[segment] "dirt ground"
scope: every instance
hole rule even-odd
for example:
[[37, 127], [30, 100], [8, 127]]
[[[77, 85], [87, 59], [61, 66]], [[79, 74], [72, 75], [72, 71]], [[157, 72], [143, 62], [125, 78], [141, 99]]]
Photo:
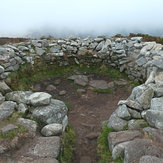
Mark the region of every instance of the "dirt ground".
[[[132, 88], [127, 85], [119, 86], [115, 85], [112, 93], [105, 93], [95, 92], [92, 87], [88, 86], [82, 87], [74, 84], [74, 82], [68, 80], [64, 77], [48, 79], [44, 81], [37, 83], [32, 86], [35, 91], [43, 91], [51, 94], [53, 98], [61, 100], [67, 103], [69, 107], [68, 117], [70, 125], [74, 128], [76, 136], [76, 140], [72, 163], [94, 163], [98, 161], [97, 148], [97, 138], [99, 135], [101, 130], [102, 122], [108, 120], [113, 111], [117, 108], [117, 104], [119, 100], [125, 99], [130, 95]], [[11, 159], [13, 163], [17, 163], [12, 160], [17, 160], [17, 158], [23, 157], [24, 151], [31, 145], [34, 140], [30, 140], [25, 141], [21, 148], [17, 151], [13, 151], [2, 156], [0, 163], [3, 160], [8, 163], [6, 160]], [[86, 73], [89, 79], [98, 80], [103, 80], [107, 82], [114, 81], [107, 76], [91, 73]], [[53, 89], [47, 90], [48, 85], [53, 86]], [[78, 91], [82, 89], [82, 93]]]
[[[125, 86], [115, 86], [113, 93], [103, 93], [95, 92], [88, 86], [82, 88], [85, 90], [85, 93], [78, 93], [79, 86], [74, 85], [74, 83], [67, 80], [63, 78], [54, 78], [35, 84], [34, 88], [39, 89], [36, 91], [45, 91], [51, 94], [55, 98], [62, 100], [69, 105], [70, 109], [68, 116], [69, 120], [69, 124], [73, 126], [75, 130], [76, 136], [76, 142], [73, 157], [72, 163], [93, 163], [97, 162], [98, 158], [97, 153], [97, 138], [101, 130], [102, 122], [107, 120], [115, 109], [117, 108], [117, 104], [119, 100], [125, 99], [130, 95], [131, 91], [131, 87]], [[113, 81], [108, 77], [95, 74], [89, 74], [88, 76], [96, 80], [104, 80], [108, 82]], [[55, 85], [56, 89], [52, 91], [47, 91], [46, 89], [48, 85]], [[59, 96], [59, 91], [66, 91], [66, 95]], [[60, 81], [58, 85], [58, 81]]]

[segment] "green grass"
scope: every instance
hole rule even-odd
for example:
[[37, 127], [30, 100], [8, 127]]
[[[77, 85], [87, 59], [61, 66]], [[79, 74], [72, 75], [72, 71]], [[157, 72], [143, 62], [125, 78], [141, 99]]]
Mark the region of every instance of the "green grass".
[[3, 135], [2, 136], [2, 132], [0, 132], [0, 138], [8, 139], [12, 139], [16, 136], [21, 133], [23, 133], [27, 131], [25, 127], [24, 127], [19, 124], [14, 124], [19, 127], [19, 128], [9, 132], [7, 134]]
[[98, 136], [98, 141], [97, 152], [100, 158], [101, 159], [97, 162], [100, 163], [123, 163], [123, 158], [119, 158], [115, 160], [113, 160], [111, 156], [111, 152], [109, 150], [108, 142], [107, 138], [109, 133], [115, 131], [112, 129], [107, 127], [107, 126], [106, 124], [103, 128], [101, 133], [99, 137]]
[[93, 67], [80, 66], [82, 67], [74, 65], [70, 66], [57, 67], [57, 66], [53, 64], [51, 65], [43, 62], [39, 62], [39, 63], [32, 66], [30, 64], [26, 64], [22, 66], [21, 67], [17, 72], [12, 72], [9, 76], [8, 78], [10, 82], [8, 83], [7, 83], [12, 89], [13, 90], [27, 90], [32, 89], [32, 85], [37, 82], [44, 80], [48, 78], [58, 77], [62, 77], [64, 76], [65, 78], [72, 74], [73, 74], [74, 70], [76, 70], [80, 72], [97, 73], [97, 74], [106, 75], [112, 79], [114, 80], [125, 79], [129, 81], [129, 85], [130, 84], [134, 86], [139, 84], [129, 80], [126, 74], [122, 73], [117, 69], [111, 67], [101, 66], [91, 66]]
[[128, 125], [127, 125], [123, 127], [123, 130], [128, 130]]
[[113, 93], [113, 89], [109, 88], [107, 89], [96, 89], [92, 90], [95, 92], [102, 93], [107, 93], [112, 94]]
[[62, 143], [61, 148], [61, 150], [58, 158], [60, 163], [71, 163], [72, 159], [73, 151], [75, 143], [75, 134], [74, 129], [70, 126], [69, 125], [66, 127], [66, 131], [63, 133], [61, 143], [62, 141], [61, 145]]

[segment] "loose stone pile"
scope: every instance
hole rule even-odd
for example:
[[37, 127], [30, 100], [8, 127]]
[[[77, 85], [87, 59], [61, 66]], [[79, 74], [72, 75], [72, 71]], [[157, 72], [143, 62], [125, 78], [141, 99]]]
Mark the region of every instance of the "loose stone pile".
[[[41, 157], [42, 160], [45, 157], [50, 157], [57, 158], [60, 147], [60, 138], [56, 136], [63, 132], [68, 122], [67, 113], [67, 109], [65, 105], [62, 101], [56, 100], [51, 98], [51, 95], [43, 92], [17, 91], [12, 91], [5, 82], [5, 80], [10, 73], [19, 69], [19, 65], [26, 63], [37, 64], [37, 60], [41, 58], [50, 64], [53, 63], [60, 66], [74, 64], [91, 66], [99, 63], [118, 68], [121, 72], [124, 71], [130, 79], [137, 81], [143, 81], [148, 80], [143, 84], [134, 88], [128, 99], [119, 101], [118, 107], [109, 119], [108, 126], [118, 132], [110, 133], [108, 137], [110, 150], [114, 159], [124, 155], [124, 163], [130, 163], [137, 161], [143, 163], [151, 161], [158, 162], [162, 162], [163, 154], [163, 148], [153, 143], [153, 140], [145, 138], [145, 135], [153, 136], [154, 140], [158, 140], [163, 144], [163, 132], [162, 134], [163, 124], [163, 45], [152, 42], [142, 42], [142, 37], [134, 37], [129, 40], [125, 38], [107, 38], [102, 36], [94, 39], [90, 38], [83, 39], [72, 37], [64, 39], [52, 40], [31, 40], [27, 42], [19, 43], [11, 45], [5, 45], [0, 47], [0, 116], [0, 120], [3, 121], [11, 116], [16, 111], [21, 113], [30, 112], [31, 116], [38, 119], [47, 124], [41, 131], [42, 135], [51, 137], [41, 137], [37, 138], [35, 146], [30, 151], [30, 155]], [[19, 118], [17, 122], [26, 128], [32, 137], [34, 137], [38, 126], [36, 121], [22, 118]], [[13, 124], [8, 124], [1, 129], [3, 135], [12, 130], [15, 130], [20, 127]], [[78, 75], [78, 78], [73, 78], [75, 84], [79, 84], [84, 86], [88, 83], [88, 79], [82, 76], [82, 80]], [[98, 89], [98, 85], [105, 87], [105, 83], [99, 83], [96, 81], [92, 81], [88, 84]], [[0, 153], [3, 153], [9, 149], [2, 144], [0, 147]], [[139, 129], [149, 125], [149, 126], [140, 131]], [[125, 129], [129, 131], [120, 131]]]

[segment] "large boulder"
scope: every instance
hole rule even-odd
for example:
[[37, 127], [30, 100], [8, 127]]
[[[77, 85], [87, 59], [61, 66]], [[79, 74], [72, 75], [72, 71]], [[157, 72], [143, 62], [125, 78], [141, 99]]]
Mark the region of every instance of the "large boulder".
[[63, 102], [59, 100], [52, 99], [49, 105], [43, 106], [38, 106], [33, 109], [32, 113], [33, 117], [35, 117], [42, 121], [43, 122], [47, 124], [57, 123], [62, 124], [64, 119], [67, 114], [68, 109], [65, 105], [64, 102]]

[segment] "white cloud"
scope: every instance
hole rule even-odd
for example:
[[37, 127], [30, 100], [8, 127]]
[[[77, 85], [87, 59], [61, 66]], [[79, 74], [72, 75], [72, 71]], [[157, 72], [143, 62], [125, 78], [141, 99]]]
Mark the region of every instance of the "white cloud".
[[95, 34], [106, 34], [104, 33], [113, 34], [118, 33], [124, 31], [129, 32], [150, 32], [151, 34], [156, 33], [163, 27], [163, 23], [162, 19], [163, 13], [163, 0], [1, 0], [0, 5], [0, 36], [17, 36], [24, 35], [30, 32], [38, 32], [43, 35], [47, 33], [52, 34], [58, 34], [60, 37], [63, 33], [72, 34], [84, 33]]

